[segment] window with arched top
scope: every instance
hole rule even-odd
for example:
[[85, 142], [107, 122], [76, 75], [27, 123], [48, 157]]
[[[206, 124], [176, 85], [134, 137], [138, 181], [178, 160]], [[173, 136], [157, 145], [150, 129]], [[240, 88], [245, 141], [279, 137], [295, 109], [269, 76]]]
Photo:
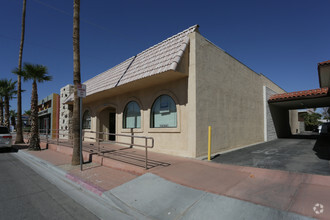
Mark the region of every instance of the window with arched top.
[[86, 110], [83, 115], [83, 129], [90, 129], [91, 127], [91, 118], [90, 114], [88, 110]]
[[130, 101], [126, 106], [124, 110], [123, 124], [123, 128], [141, 128], [141, 114], [139, 105], [134, 101]]
[[177, 126], [177, 112], [176, 105], [174, 101], [170, 96], [166, 95], [160, 95], [155, 101], [152, 107], [151, 113], [150, 126], [152, 128], [176, 128]]

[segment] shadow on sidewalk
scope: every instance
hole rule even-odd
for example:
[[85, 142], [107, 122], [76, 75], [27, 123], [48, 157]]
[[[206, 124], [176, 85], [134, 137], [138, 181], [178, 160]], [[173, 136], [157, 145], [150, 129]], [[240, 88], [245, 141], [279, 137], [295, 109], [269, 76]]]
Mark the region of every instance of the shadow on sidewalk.
[[[109, 159], [114, 160], [128, 164], [140, 167], [145, 168], [145, 151], [143, 150], [139, 150], [134, 148], [126, 147], [120, 147], [117, 145], [101, 146], [100, 149], [100, 153], [98, 153], [98, 149], [97, 147], [93, 145], [88, 145], [90, 146], [84, 146], [84, 150], [87, 151], [91, 152], [91, 153], [89, 157], [89, 162], [92, 162], [92, 159], [93, 155], [100, 155], [104, 157]], [[149, 169], [161, 166], [162, 167], [166, 167], [172, 165], [169, 163], [152, 159], [148, 156], [148, 163], [147, 168]], [[101, 165], [103, 164], [102, 162]]]

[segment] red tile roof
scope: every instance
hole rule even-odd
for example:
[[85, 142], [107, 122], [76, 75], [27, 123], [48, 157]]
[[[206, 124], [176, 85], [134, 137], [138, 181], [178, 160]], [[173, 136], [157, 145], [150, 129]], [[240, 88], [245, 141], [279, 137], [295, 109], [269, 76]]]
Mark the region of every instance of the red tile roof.
[[330, 64], [330, 60], [326, 61], [325, 61], [318, 63], [318, 66], [323, 65], [325, 65]]
[[325, 87], [326, 88], [322, 88], [309, 90], [294, 92], [287, 93], [277, 94], [271, 96], [268, 101], [271, 102], [283, 101], [300, 99], [309, 98], [321, 97], [329, 95], [328, 94], [329, 88]]

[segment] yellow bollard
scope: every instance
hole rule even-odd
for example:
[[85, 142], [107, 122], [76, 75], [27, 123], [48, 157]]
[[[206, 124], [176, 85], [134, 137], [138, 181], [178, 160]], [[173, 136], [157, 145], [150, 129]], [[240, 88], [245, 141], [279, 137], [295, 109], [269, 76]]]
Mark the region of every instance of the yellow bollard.
[[208, 126], [208, 161], [212, 160], [211, 159], [211, 126]]

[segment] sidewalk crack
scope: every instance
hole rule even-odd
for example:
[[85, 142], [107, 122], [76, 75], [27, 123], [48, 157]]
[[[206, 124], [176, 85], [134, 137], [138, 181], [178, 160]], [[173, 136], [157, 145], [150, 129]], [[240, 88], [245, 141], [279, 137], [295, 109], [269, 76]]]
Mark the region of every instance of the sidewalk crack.
[[305, 183], [305, 179], [306, 180], [308, 176], [305, 174], [303, 174], [302, 180], [297, 187], [288, 206], [289, 207], [285, 210], [288, 211], [291, 209], [291, 208], [293, 204], [297, 194], [300, 189], [302, 184]]
[[209, 193], [207, 192], [205, 192], [201, 194], [199, 198], [188, 207], [187, 206], [186, 210], [179, 215], [178, 216], [175, 220], [178, 220], [184, 217], [185, 214], [197, 203]]

